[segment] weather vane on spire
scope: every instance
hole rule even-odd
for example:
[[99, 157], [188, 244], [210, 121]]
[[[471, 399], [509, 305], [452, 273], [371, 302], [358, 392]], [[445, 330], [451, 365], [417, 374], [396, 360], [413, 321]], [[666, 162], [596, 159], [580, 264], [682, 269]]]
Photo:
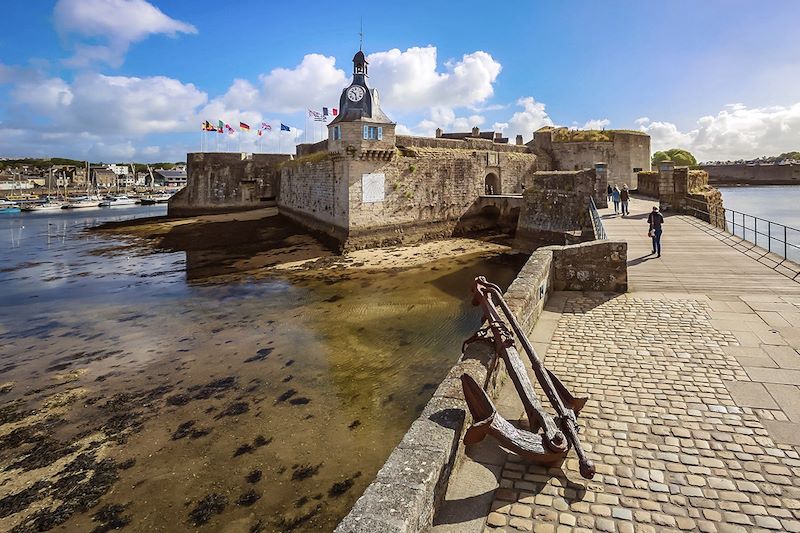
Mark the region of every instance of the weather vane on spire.
[[361, 51], [363, 47], [363, 17], [361, 17], [360, 20], [360, 24], [359, 39], [360, 37], [359, 50]]

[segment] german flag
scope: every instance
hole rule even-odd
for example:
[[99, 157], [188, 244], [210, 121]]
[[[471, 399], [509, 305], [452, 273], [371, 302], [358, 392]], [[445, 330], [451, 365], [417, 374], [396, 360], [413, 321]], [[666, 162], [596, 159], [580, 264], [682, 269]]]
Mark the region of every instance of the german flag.
[[240, 122], [239, 127], [241, 131], [250, 131], [250, 126], [247, 124], [243, 122]]

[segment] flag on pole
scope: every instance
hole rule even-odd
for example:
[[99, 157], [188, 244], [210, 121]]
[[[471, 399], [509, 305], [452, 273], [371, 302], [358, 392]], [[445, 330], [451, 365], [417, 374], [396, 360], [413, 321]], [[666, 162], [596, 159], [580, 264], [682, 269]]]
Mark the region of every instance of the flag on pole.
[[245, 123], [240, 121], [239, 128], [242, 131], [250, 131], [250, 127], [249, 125]]
[[222, 120], [218, 120], [218, 125], [217, 129], [218, 133], [223, 133], [224, 131], [224, 124]]
[[216, 132], [216, 128], [208, 121], [205, 121], [202, 126], [202, 129], [205, 131], [212, 131]]
[[280, 125], [280, 131], [291, 131], [289, 126], [286, 125], [282, 123]]
[[263, 131], [264, 130], [260, 129], [257, 132], [257, 134], [260, 138], [262, 135]]
[[264, 122], [262, 122], [262, 126], [261, 127], [262, 129], [267, 131], [271, 131], [271, 125], [268, 124]]
[[329, 115], [328, 108], [323, 106], [322, 111], [323, 116], [327, 117]]
[[225, 124], [226, 131], [231, 134], [232, 134], [236, 131], [228, 124]]
[[335, 108], [333, 108], [332, 111], [332, 116], [334, 116], [334, 117], [338, 115], [338, 110]]

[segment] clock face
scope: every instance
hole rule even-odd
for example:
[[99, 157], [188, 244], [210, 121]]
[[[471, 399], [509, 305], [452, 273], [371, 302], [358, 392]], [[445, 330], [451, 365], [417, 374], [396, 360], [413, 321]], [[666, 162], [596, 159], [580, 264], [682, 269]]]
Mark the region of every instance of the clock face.
[[354, 102], [360, 101], [363, 97], [365, 93], [364, 89], [360, 86], [351, 86], [347, 91], [347, 95], [348, 99]]

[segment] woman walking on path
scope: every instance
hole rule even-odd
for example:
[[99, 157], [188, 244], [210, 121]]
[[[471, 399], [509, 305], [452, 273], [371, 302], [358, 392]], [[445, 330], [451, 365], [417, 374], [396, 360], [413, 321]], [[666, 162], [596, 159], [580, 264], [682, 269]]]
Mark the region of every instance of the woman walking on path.
[[612, 193], [612, 199], [614, 206], [614, 210], [615, 214], [618, 214], [619, 210], [620, 198], [620, 192], [619, 188], [615, 185], [613, 188]]
[[623, 217], [629, 214], [629, 206], [630, 196], [629, 191], [627, 185], [624, 185], [620, 195], [622, 214]]
[[648, 234], [652, 239], [653, 248], [652, 253], [657, 253], [657, 257], [661, 257], [661, 244], [662, 226], [664, 219], [662, 215], [658, 212], [658, 207], [654, 206], [652, 211], [648, 217], [649, 230]]
[[613, 190], [611, 184], [608, 184], [607, 187], [607, 201], [609, 201], [610, 202], [612, 198], [612, 194]]

